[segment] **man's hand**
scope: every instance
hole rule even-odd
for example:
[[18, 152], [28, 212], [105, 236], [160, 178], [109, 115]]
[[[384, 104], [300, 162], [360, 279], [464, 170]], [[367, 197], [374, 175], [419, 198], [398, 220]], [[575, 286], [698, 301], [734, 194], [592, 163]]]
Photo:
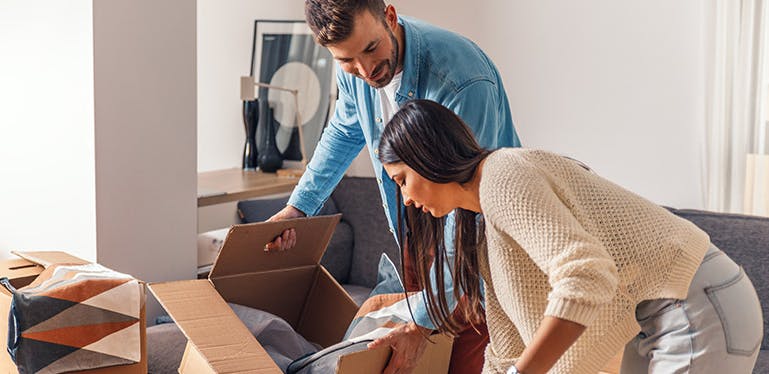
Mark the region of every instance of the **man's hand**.
[[422, 355], [426, 347], [427, 341], [425, 337], [431, 333], [431, 330], [423, 328], [412, 322], [411, 323], [400, 325], [387, 335], [376, 340], [368, 344], [368, 348], [372, 349], [384, 346], [390, 346], [392, 350], [392, 355], [389, 361], [388, 366], [384, 369], [383, 374], [405, 373], [403, 374], [411, 373], [416, 366], [417, 362]]
[[[265, 245], [264, 250], [267, 251], [272, 251], [277, 250], [281, 251], [293, 248], [296, 243], [296, 234], [294, 229], [287, 229], [280, 235], [271, 242]], [[307, 215], [293, 206], [287, 205], [287, 206], [267, 220], [268, 222], [277, 221], [294, 218], [304, 217]]]

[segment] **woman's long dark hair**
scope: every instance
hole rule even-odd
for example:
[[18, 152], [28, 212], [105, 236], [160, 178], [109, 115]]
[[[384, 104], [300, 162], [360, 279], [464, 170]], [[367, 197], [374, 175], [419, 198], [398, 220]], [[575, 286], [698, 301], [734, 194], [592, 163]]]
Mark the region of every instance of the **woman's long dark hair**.
[[[412, 100], [403, 105], [384, 129], [378, 150], [380, 161], [384, 164], [403, 163], [428, 180], [437, 183], [467, 183], [473, 178], [480, 163], [490, 152], [480, 147], [467, 125], [452, 111], [435, 102], [427, 100]], [[444, 242], [444, 217], [436, 218], [412, 206], [405, 207], [405, 221], [409, 234], [404, 233], [402, 212], [404, 208], [399, 203], [398, 218], [398, 232], [400, 244], [405, 245], [419, 285], [425, 292], [429, 315], [433, 323], [443, 332], [459, 333], [461, 326], [454, 318], [446, 300], [443, 269], [446, 261], [446, 252]], [[485, 245], [483, 222], [475, 212], [457, 208], [455, 212], [455, 258], [453, 266], [453, 284], [455, 299], [460, 300], [461, 292], [465, 295], [467, 303], [462, 310], [465, 321], [475, 324], [483, 321], [477, 251], [481, 245]], [[435, 277], [437, 294], [433, 294], [429, 268], [434, 260], [436, 271]], [[398, 202], [402, 200], [400, 189], [398, 189]]]

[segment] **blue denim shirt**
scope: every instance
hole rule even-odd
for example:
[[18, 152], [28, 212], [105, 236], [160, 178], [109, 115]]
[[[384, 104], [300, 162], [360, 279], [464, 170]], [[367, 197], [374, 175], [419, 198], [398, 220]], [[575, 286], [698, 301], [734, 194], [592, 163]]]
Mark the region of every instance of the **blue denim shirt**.
[[[498, 71], [488, 56], [471, 41], [461, 36], [409, 17], [400, 17], [399, 22], [403, 27], [405, 40], [402, 82], [395, 99], [399, 106], [412, 99], [428, 99], [438, 102], [457, 113], [471, 128], [481, 146], [490, 149], [521, 146], [513, 124], [507, 97]], [[291, 195], [288, 204], [309, 215], [316, 215], [343, 176], [347, 168], [363, 147], [367, 146], [392, 234], [397, 229], [396, 186], [386, 173], [378, 159], [378, 146], [384, 126], [378, 92], [362, 80], [337, 68], [337, 82], [339, 93], [334, 114], [324, 131], [306, 171]], [[415, 318], [418, 325], [433, 328], [424, 305], [416, 305]], [[453, 309], [454, 302], [450, 277], [447, 272], [447, 297]], [[453, 238], [453, 217], [449, 217], [446, 228], [447, 238]], [[446, 241], [449, 262], [453, 264], [453, 240]]]

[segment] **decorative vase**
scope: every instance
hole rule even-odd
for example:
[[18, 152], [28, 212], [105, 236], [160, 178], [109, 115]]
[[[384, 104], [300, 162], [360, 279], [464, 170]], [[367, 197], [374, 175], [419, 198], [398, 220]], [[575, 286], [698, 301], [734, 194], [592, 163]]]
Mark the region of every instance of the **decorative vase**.
[[258, 166], [261, 171], [271, 173], [275, 172], [282, 167], [283, 159], [275, 141], [276, 132], [275, 127], [275, 121], [273, 117], [273, 110], [265, 103], [260, 110], [260, 126], [262, 127], [260, 143], [260, 149], [258, 157]]
[[289, 160], [302, 161], [302, 155], [301, 144], [298, 133], [298, 128], [294, 127], [291, 134], [288, 144], [282, 154], [283, 160]]
[[242, 167], [245, 170], [255, 170], [257, 166], [258, 153], [256, 143], [256, 129], [259, 117], [259, 101], [257, 99], [252, 101], [243, 101], [243, 119], [245, 130], [245, 140], [243, 152]]

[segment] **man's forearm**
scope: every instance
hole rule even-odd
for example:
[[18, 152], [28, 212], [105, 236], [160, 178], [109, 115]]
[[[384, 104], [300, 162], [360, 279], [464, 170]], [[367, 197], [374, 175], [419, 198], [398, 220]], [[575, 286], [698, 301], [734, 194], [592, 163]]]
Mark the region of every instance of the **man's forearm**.
[[[361, 139], [348, 138], [343, 132], [333, 129], [333, 123], [330, 130], [326, 131], [319, 142], [313, 157], [296, 187], [289, 198], [288, 204], [300, 210], [309, 216], [316, 215], [343, 175], [352, 160], [364, 145]], [[339, 149], [346, 150], [340, 153]]]

